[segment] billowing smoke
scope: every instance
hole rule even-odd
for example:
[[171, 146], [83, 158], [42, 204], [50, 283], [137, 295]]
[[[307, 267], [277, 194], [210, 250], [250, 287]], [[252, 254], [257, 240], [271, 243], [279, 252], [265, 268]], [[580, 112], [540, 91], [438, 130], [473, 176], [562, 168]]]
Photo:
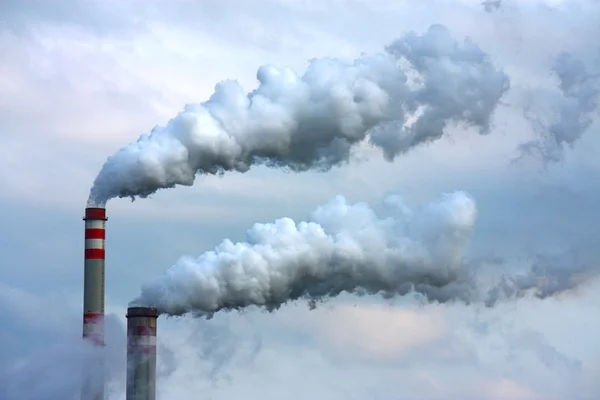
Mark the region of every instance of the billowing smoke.
[[559, 161], [562, 157], [565, 146], [573, 146], [575, 142], [579, 140], [592, 123], [594, 114], [597, 110], [600, 97], [600, 73], [592, 73], [584, 62], [567, 52], [562, 52], [556, 57], [553, 67], [553, 71], [559, 80], [559, 86], [562, 96], [557, 106], [557, 116], [551, 124], [544, 123], [538, 119], [534, 119], [535, 126], [541, 139], [522, 144], [521, 150], [526, 153], [540, 154], [545, 161]]
[[477, 127], [482, 134], [490, 130], [490, 119], [500, 99], [509, 88], [509, 80], [506, 74], [494, 67], [486, 53], [470, 40], [459, 42], [453, 39], [446, 28], [440, 25], [432, 25], [424, 35], [409, 33], [387, 46], [384, 54], [360, 58], [350, 63], [332, 58], [312, 60], [306, 72], [301, 77], [290, 69], [264, 65], [257, 72], [258, 88], [247, 94], [236, 81], [225, 81], [217, 84], [213, 95], [204, 103], [187, 105], [182, 112], [163, 127], [157, 127], [109, 157], [94, 182], [88, 205], [103, 205], [113, 197], [146, 197], [161, 189], [182, 185], [192, 186], [197, 174], [218, 174], [227, 171], [247, 171], [251, 166], [260, 164], [295, 171], [326, 170], [349, 160], [353, 145], [370, 139], [371, 144], [382, 149], [388, 161], [417, 145], [441, 138], [448, 124], [455, 123]]
[[361, 295], [378, 294], [388, 298], [414, 293], [430, 302], [461, 301], [467, 303], [484, 303], [491, 306], [502, 300], [532, 295], [541, 298], [550, 297], [576, 287], [598, 275], [600, 270], [593, 261], [598, 258], [578, 258], [566, 253], [560, 257], [539, 257], [527, 269], [494, 278], [485, 278], [490, 271], [500, 267], [470, 260], [466, 256], [477, 213], [475, 202], [465, 191], [441, 195], [436, 201], [411, 209], [396, 195], [385, 197], [382, 211], [378, 213], [366, 203], [350, 204], [345, 198], [338, 196], [312, 213], [306, 222], [297, 223], [286, 217], [269, 224], [255, 224], [247, 233], [247, 242], [235, 243], [226, 239], [212, 251], [206, 252], [197, 258], [184, 256], [162, 276], [143, 286], [141, 294], [131, 305], [156, 306], [161, 313], [172, 315], [192, 314], [209, 317], [216, 312], [258, 306], [272, 311], [289, 301], [307, 298], [311, 303], [336, 296], [343, 292]]
[[[35, 336], [28, 344], [30, 348], [18, 358], [10, 356], [8, 347], [2, 350], [0, 357], [0, 399], [13, 400], [65, 399], [70, 400], [81, 399], [84, 379], [88, 382], [87, 388], [93, 393], [104, 384], [106, 400], [119, 399], [125, 384], [125, 331], [123, 325], [116, 315], [110, 314], [105, 317], [105, 331], [106, 347], [100, 349], [81, 340], [80, 327], [80, 320], [76, 318], [77, 325], [73, 327], [72, 320], [60, 321], [66, 326], [57, 334], [51, 334], [45, 326], [35, 326]], [[99, 362], [104, 368], [103, 376], [96, 373]], [[7, 357], [6, 362], [2, 362], [5, 355]], [[10, 339], [10, 335], [4, 337]]]
[[381, 217], [365, 203], [350, 204], [340, 195], [314, 211], [306, 222], [297, 223], [286, 217], [269, 224], [255, 224], [247, 233], [247, 243], [234, 243], [226, 239], [212, 251], [205, 253], [198, 258], [183, 257], [158, 280], [143, 287], [141, 296], [133, 303], [158, 307], [161, 313], [176, 315], [192, 312], [202, 315], [225, 309], [237, 309], [252, 305], [262, 306], [270, 310], [276, 309], [288, 301], [303, 298], [316, 299], [337, 295], [342, 292], [375, 293], [382, 292], [390, 296], [415, 290], [435, 299], [443, 300], [460, 296], [459, 288], [452, 285], [457, 279], [462, 261], [476, 217], [476, 204], [466, 193], [459, 192], [443, 196], [437, 201], [412, 211], [397, 196], [388, 198], [386, 203], [392, 212], [389, 217]]

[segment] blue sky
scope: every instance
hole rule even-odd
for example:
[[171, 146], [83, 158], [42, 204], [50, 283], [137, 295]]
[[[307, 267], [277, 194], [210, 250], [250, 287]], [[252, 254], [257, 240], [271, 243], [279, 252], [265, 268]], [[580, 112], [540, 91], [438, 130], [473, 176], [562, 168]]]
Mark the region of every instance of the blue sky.
[[[312, 58], [329, 56], [350, 60], [364, 53], [373, 55], [407, 31], [425, 32], [431, 24], [442, 23], [458, 41], [469, 35], [511, 79], [511, 87], [493, 116], [491, 133], [482, 137], [474, 130], [451, 127], [441, 139], [387, 163], [376, 150], [365, 149], [365, 158], [324, 173], [310, 172], [295, 174], [259, 167], [247, 172], [197, 178], [195, 186], [174, 188], [134, 202], [121, 198], [108, 202], [106, 284], [111, 380], [111, 399], [123, 399], [124, 311], [144, 283], [160, 275], [183, 255], [198, 256], [226, 239], [242, 240], [255, 222], [268, 223], [285, 216], [299, 221], [337, 195], [374, 204], [389, 192], [399, 192], [411, 207], [432, 200], [442, 193], [463, 190], [475, 199], [478, 212], [469, 255], [505, 260], [493, 267], [508, 271], [530, 266], [532, 257], [543, 255], [558, 261], [557, 275], [583, 261], [587, 275], [582, 285], [545, 301], [528, 296], [490, 308], [457, 304], [421, 304], [411, 296], [391, 300], [343, 295], [310, 311], [305, 301], [290, 304], [271, 314], [253, 309], [241, 313], [223, 313], [210, 320], [186, 318], [159, 320], [159, 398], [265, 399], [590, 399], [600, 391], [597, 377], [600, 372], [598, 305], [598, 224], [600, 127], [595, 120], [571, 146], [566, 146], [560, 160], [546, 165], [534, 156], [515, 161], [520, 143], [547, 137], [526, 115], [548, 118], [562, 97], [550, 68], [558, 52], [565, 50], [580, 58], [591, 71], [600, 71], [599, 4], [591, 1], [503, 1], [501, 9], [489, 14], [477, 1], [287, 0], [200, 2], [181, 1], [117, 2], [67, 0], [59, 1], [6, 1], [0, 7], [0, 123], [0, 310], [4, 320], [0, 327], [0, 386], [17, 399], [68, 398], [79, 391], [74, 374], [78, 349], [71, 346], [80, 336], [83, 271], [83, 214], [90, 186], [107, 157], [142, 134], [174, 117], [186, 104], [206, 101], [219, 81], [236, 78], [248, 92], [256, 87], [256, 69], [265, 64], [288, 66], [301, 73]], [[41, 373], [55, 376], [42, 387], [18, 385]]]

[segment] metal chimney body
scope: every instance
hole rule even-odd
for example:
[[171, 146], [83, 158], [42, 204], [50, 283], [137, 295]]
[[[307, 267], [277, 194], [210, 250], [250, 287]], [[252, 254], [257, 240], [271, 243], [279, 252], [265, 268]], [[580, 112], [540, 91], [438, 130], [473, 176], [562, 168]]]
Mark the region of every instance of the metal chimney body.
[[139, 307], [130, 307], [127, 311], [127, 367], [126, 390], [126, 400], [155, 400], [156, 396], [156, 333], [158, 313], [157, 309], [153, 308]]
[[[105, 262], [105, 236], [106, 210], [102, 208], [85, 208], [85, 227], [84, 281], [83, 318], [83, 339], [97, 346], [104, 346]], [[82, 398], [86, 400], [104, 400], [103, 364], [102, 360], [98, 360], [85, 368], [85, 380], [82, 392]]]
[[105, 262], [105, 234], [106, 212], [104, 208], [86, 208], [84, 220], [85, 222], [85, 241], [84, 274], [83, 337], [95, 344], [100, 346], [104, 345], [104, 333], [103, 324], [104, 320]]

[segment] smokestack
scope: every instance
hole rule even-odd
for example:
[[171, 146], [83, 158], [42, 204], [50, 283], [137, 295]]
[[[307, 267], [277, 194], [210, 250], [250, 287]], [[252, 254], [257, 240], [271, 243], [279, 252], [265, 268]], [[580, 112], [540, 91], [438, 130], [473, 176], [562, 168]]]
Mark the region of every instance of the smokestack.
[[[84, 283], [83, 316], [83, 339], [97, 346], [104, 346], [104, 301], [105, 279], [105, 236], [106, 210], [102, 208], [86, 208], [84, 217], [85, 225]], [[86, 374], [82, 392], [82, 399], [104, 400], [103, 367], [102, 359], [86, 367], [84, 373]]]
[[154, 308], [140, 307], [129, 307], [127, 311], [127, 379], [126, 400], [155, 400], [156, 392], [156, 330], [157, 326], [158, 310]]
[[104, 208], [86, 208], [84, 220], [85, 222], [85, 246], [84, 269], [84, 299], [83, 338], [99, 346], [104, 346], [104, 332], [103, 328], [104, 312], [105, 260], [105, 234], [106, 212]]

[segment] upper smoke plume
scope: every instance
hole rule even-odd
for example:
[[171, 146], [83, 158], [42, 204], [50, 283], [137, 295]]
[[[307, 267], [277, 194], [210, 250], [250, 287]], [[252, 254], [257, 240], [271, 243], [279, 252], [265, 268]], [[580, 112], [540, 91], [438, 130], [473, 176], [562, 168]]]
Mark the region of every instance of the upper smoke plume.
[[600, 272], [593, 261], [598, 258], [575, 257], [567, 253], [559, 257], [539, 257], [527, 270], [497, 279], [483, 279], [485, 263], [469, 261], [465, 255], [475, 223], [477, 211], [474, 200], [463, 191], [444, 195], [436, 201], [411, 210], [396, 194], [383, 200], [387, 215], [379, 215], [365, 203], [350, 204], [340, 195], [312, 213], [307, 222], [297, 223], [286, 217], [269, 224], [255, 224], [247, 233], [247, 242], [235, 243], [226, 239], [212, 251], [207, 252], [196, 258], [184, 256], [160, 278], [143, 286], [141, 294], [131, 305], [156, 306], [161, 313], [175, 315], [190, 313], [208, 317], [221, 310], [240, 309], [254, 304], [272, 311], [287, 302], [302, 298], [314, 301], [335, 296], [343, 292], [362, 294], [382, 294], [385, 298], [415, 292], [428, 301], [446, 302], [450, 301], [481, 302], [491, 306], [502, 299], [522, 297], [529, 294], [541, 298], [559, 294], [590, 280]]
[[[296, 171], [327, 170], [348, 160], [353, 145], [369, 138], [372, 144], [381, 148], [388, 160], [420, 144], [440, 138], [449, 122], [478, 127], [481, 133], [489, 132], [491, 117], [500, 99], [509, 88], [509, 80], [506, 74], [494, 67], [486, 53], [468, 39], [461, 43], [454, 40], [444, 26], [433, 24], [424, 35], [409, 33], [387, 46], [384, 54], [360, 58], [350, 63], [331, 58], [312, 60], [306, 72], [301, 77], [290, 69], [264, 65], [257, 72], [259, 87], [247, 95], [236, 81], [225, 81], [216, 85], [215, 92], [205, 103], [187, 105], [180, 114], [163, 127], [157, 127], [109, 157], [94, 182], [88, 201], [88, 205], [103, 205], [113, 197], [146, 197], [160, 189], [193, 184], [196, 174], [216, 174], [232, 170], [245, 172], [253, 165], [261, 164]], [[408, 126], [409, 117], [416, 121]]]

